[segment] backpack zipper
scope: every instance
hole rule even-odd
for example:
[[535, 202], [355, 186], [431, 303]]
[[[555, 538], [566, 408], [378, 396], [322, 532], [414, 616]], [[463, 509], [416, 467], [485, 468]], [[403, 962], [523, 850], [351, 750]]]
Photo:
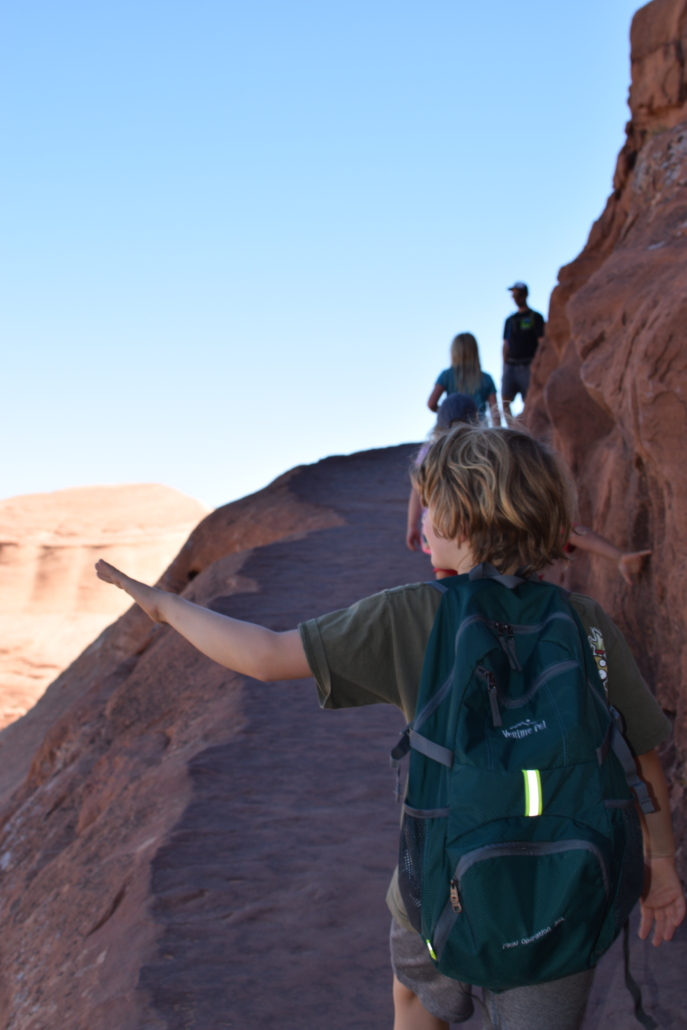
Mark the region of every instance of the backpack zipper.
[[595, 857], [600, 868], [605, 893], [607, 900], [610, 892], [610, 883], [607, 864], [603, 854], [598, 846], [589, 841], [577, 839], [565, 839], [560, 841], [545, 842], [539, 841], [516, 841], [485, 845], [462, 856], [455, 869], [453, 882], [458, 886], [465, 873], [475, 864], [489, 858], [512, 857], [524, 856], [531, 857], [538, 857], [574, 851], [587, 851]]
[[498, 640], [508, 659], [511, 669], [517, 671], [523, 671], [518, 659], [514, 637], [514, 628], [510, 624], [499, 622], [494, 622], [493, 625]]
[[507, 698], [499, 694], [499, 699], [503, 706], [510, 709], [515, 709], [523, 706], [528, 703], [532, 698], [548, 681], [556, 676], [572, 670], [576, 668], [581, 668], [579, 663], [575, 660], [566, 660], [555, 663], [544, 670], [537, 678], [526, 693], [522, 697], [515, 699]]
[[494, 728], [501, 727], [503, 723], [499, 707], [497, 686], [495, 677], [492, 671], [482, 666], [476, 666], [476, 672], [487, 682], [488, 695]]
[[450, 902], [453, 912], [458, 913], [462, 912], [462, 905], [460, 899], [457, 880], [453, 877], [450, 882]]

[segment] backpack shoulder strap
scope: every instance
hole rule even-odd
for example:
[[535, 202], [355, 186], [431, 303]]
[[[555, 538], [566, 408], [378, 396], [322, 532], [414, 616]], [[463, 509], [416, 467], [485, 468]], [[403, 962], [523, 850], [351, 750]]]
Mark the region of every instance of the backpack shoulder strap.
[[427, 585], [430, 585], [444, 595], [449, 589], [438, 580], [434, 580], [432, 581], [427, 581]]
[[476, 566], [470, 571], [469, 576], [470, 581], [485, 579], [496, 581], [509, 589], [513, 589], [518, 586], [526, 582], [540, 582], [536, 572], [529, 576], [524, 575], [524, 568], [518, 569], [514, 575], [506, 575], [499, 573], [497, 569], [489, 563], [484, 562]]
[[639, 777], [632, 752], [622, 732], [622, 718], [619, 712], [612, 706], [608, 706], [612, 717], [612, 721], [609, 726], [610, 736], [609, 744], [622, 765], [628, 785], [634, 794], [643, 813], [650, 814], [656, 810], [645, 782]]

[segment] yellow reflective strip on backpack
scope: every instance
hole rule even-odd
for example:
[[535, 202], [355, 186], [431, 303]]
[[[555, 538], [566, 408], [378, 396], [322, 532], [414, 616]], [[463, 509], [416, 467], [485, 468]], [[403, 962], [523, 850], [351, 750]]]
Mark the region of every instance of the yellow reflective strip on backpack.
[[543, 804], [541, 781], [539, 770], [522, 770], [524, 779], [525, 797], [525, 816], [537, 816], [542, 814]]

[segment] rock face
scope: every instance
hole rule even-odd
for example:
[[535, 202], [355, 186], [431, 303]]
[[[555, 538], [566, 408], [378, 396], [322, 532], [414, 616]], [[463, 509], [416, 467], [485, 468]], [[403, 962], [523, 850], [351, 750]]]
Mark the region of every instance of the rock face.
[[[135, 607], [109, 628], [54, 682], [31, 711], [0, 733], [0, 1026], [5, 1030], [175, 1030], [262, 1027], [373, 1030], [392, 1023], [385, 894], [397, 851], [398, 817], [387, 753], [403, 723], [399, 712], [382, 707], [321, 713], [312, 681], [261, 684], [213, 665], [168, 628], [155, 626]], [[327, 460], [287, 474], [262, 492], [213, 512], [197, 527], [163, 578], [163, 585], [216, 610], [282, 629], [386, 587], [429, 578], [429, 559], [404, 547], [409, 446]], [[687, 957], [687, 934], [680, 933], [667, 963], [663, 954], [633, 943], [633, 963], [666, 1030], [681, 1026], [683, 965]], [[606, 957], [584, 1030], [626, 1030], [631, 1001], [623, 991], [617, 953]]]
[[675, 717], [675, 743], [663, 755], [672, 781], [672, 800], [680, 845], [681, 873], [687, 880], [687, 797], [685, 793], [685, 755], [687, 751], [687, 469], [684, 442], [687, 432], [687, 85], [687, 4], [682, 0], [654, 0], [636, 13], [631, 30], [632, 82], [629, 101], [632, 116], [614, 177], [614, 190], [580, 257], [562, 269], [551, 299], [547, 338], [536, 360], [525, 417], [534, 432], [553, 441], [568, 460], [578, 485], [580, 519], [626, 549], [653, 548], [653, 555], [637, 587], [629, 592], [601, 561], [578, 557], [566, 575], [566, 585], [596, 596], [628, 635], [643, 672], [665, 709]]
[[[108, 629], [54, 682], [32, 710], [0, 734], [0, 1025], [8, 1030], [129, 1030], [158, 1027], [285, 1026], [376, 1026], [389, 1021], [390, 1001], [384, 896], [397, 845], [397, 814], [387, 756], [402, 723], [395, 709], [321, 714], [312, 682], [263, 685], [231, 673], [205, 659], [168, 628], [156, 627], [135, 607]], [[427, 557], [409, 553], [404, 546], [409, 446], [323, 462], [288, 474], [261, 493], [216, 510], [194, 531], [163, 579], [164, 586], [227, 613], [282, 629], [385, 587], [431, 575]]]
[[12, 498], [0, 503], [0, 728], [24, 714], [42, 694], [49, 683], [110, 623], [126, 610], [130, 599], [93, 578], [92, 567], [99, 557], [138, 570], [131, 574], [148, 581], [155, 581], [167, 567], [196, 524], [209, 512], [204, 505], [166, 486], [141, 484], [137, 485], [88, 487]]

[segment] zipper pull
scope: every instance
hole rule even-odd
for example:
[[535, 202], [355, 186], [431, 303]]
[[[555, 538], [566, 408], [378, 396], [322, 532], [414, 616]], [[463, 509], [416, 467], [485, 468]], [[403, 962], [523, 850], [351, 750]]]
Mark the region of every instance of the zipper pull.
[[495, 728], [503, 725], [498, 702], [498, 698], [496, 684], [493, 676], [490, 672], [488, 679], [488, 693], [492, 716], [493, 724]]
[[517, 656], [513, 628], [511, 625], [499, 622], [495, 622], [494, 627], [498, 641], [507, 657], [511, 668], [516, 671], [523, 671]]
[[506, 640], [508, 644], [509, 654], [511, 669], [515, 669], [516, 672], [522, 672], [522, 666], [518, 659], [518, 653], [515, 649], [515, 636], [512, 626], [506, 626]]
[[498, 695], [495, 677], [492, 671], [482, 666], [477, 666], [475, 671], [480, 677], [486, 681], [487, 685], [489, 702], [492, 716], [493, 724], [495, 728], [503, 725], [498, 702]]
[[462, 905], [460, 899], [458, 888], [458, 883], [455, 878], [450, 881], [450, 901], [452, 909], [456, 913], [462, 912]]

